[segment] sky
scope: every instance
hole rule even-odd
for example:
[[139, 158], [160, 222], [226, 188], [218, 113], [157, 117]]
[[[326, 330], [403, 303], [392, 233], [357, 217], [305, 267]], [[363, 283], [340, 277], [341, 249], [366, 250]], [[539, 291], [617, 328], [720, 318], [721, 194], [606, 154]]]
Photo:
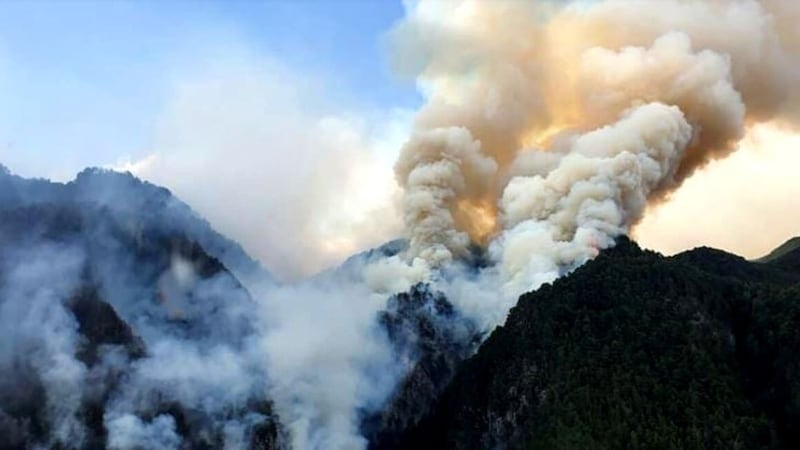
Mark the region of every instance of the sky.
[[248, 53], [250, 59], [271, 59], [297, 73], [307, 74], [325, 82], [325, 100], [339, 110], [414, 107], [420, 102], [412, 82], [393, 76], [386, 63], [381, 34], [403, 15], [400, 1], [335, 1], [308, 0], [295, 2], [117, 2], [13, 1], [0, 4], [0, 160], [16, 172], [28, 176], [69, 179], [83, 167], [109, 164], [124, 159], [136, 160], [148, 154], [154, 143], [158, 117], [169, 101], [171, 88], [190, 72], [199, 74], [232, 53]]
[[[335, 1], [254, 2], [78, 2], [68, 1], [0, 2], [0, 162], [19, 175], [69, 181], [86, 166], [125, 170], [170, 189], [221, 232], [238, 241], [280, 278], [297, 278], [329, 267], [354, 253], [400, 235], [401, 225], [395, 206], [398, 195], [391, 166], [409, 130], [413, 112], [423, 102], [412, 79], [399, 77], [390, 68], [385, 34], [405, 13], [401, 1]], [[375, 223], [374, 217], [390, 218]]]
[[[405, 15], [401, 0], [365, 0], [111, 2], [43, 1], [0, 1], [0, 162], [19, 175], [67, 181], [88, 165], [131, 171], [144, 179], [166, 186], [223, 233], [238, 241], [279, 277], [292, 280], [330, 267], [353, 253], [377, 245], [404, 233], [392, 165], [410, 132], [415, 111], [425, 102], [415, 82], [392, 71], [386, 33]], [[800, 230], [793, 202], [800, 192], [794, 171], [798, 138], [793, 132], [759, 128], [743, 141], [742, 150], [697, 172], [667, 202], [651, 208], [633, 233], [643, 245], [669, 254], [699, 245], [711, 245], [751, 257], [761, 256]], [[769, 233], [763, 233], [765, 220], [771, 224]]]

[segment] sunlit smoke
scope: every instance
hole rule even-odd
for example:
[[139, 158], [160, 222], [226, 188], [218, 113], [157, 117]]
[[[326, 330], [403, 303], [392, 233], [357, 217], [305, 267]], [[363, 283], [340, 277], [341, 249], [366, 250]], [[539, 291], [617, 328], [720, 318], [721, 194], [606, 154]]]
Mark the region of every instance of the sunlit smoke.
[[[162, 118], [152, 157], [119, 166], [166, 185], [286, 278], [313, 273], [400, 232], [393, 200], [401, 187], [400, 207], [408, 245], [398, 254], [359, 257], [340, 268], [295, 285], [273, 285], [254, 293], [256, 313], [236, 302], [228, 275], [200, 283], [177, 258], [158, 279], [159, 293], [177, 292], [175, 301], [141, 303], [140, 286], [119, 274], [125, 255], [111, 255], [100, 267], [104, 287], [123, 318], [134, 319], [149, 352], [141, 361], [118, 363], [130, 369], [129, 383], [116, 392], [103, 416], [111, 447], [179, 447], [182, 438], [171, 415], [161, 414], [142, 421], [134, 407], [152, 392], [217, 416], [256, 394], [269, 394], [291, 445], [298, 449], [365, 448], [368, 444], [360, 429], [363, 414], [378, 411], [413, 361], [398, 362], [388, 337], [375, 318], [387, 308], [387, 298], [424, 282], [442, 293], [483, 336], [503, 321], [520, 294], [553, 281], [591, 259], [633, 228], [677, 247], [670, 239], [654, 234], [645, 212], [674, 195], [696, 214], [712, 200], [741, 194], [730, 186], [789, 202], [776, 185], [766, 182], [751, 190], [744, 179], [751, 162], [736, 151], [742, 139], [765, 126], [793, 127], [797, 121], [800, 87], [800, 9], [795, 1], [658, 1], [546, 2], [422, 0], [408, 3], [406, 14], [388, 36], [398, 70], [415, 78], [426, 100], [403, 137], [393, 174], [378, 154], [398, 138], [370, 135], [360, 121], [346, 115], [311, 112], [294, 96], [306, 86], [280, 67], [237, 61], [237, 66], [179, 82]], [[49, 273], [39, 252], [19, 259], [3, 292], [20, 310], [4, 304], [2, 317], [18, 342], [32, 342], [44, 350], [30, 364], [44, 375], [49, 410], [62, 441], [81, 440], [81, 428], [70, 419], [79, 406], [68, 394], [60, 404], [49, 404], [62, 386], [80, 385], [88, 373], [72, 356], [77, 340], [76, 323], [42, 280], [63, 278], [75, 284], [83, 254], [66, 250], [64, 260], [46, 260], [60, 270]], [[144, 313], [167, 308], [166, 322], [188, 319], [181, 300], [181, 284], [195, 284], [195, 295], [225, 298], [217, 313], [248, 321], [252, 331], [221, 325], [202, 308], [192, 318], [205, 328], [202, 339], [186, 339]], [[707, 186], [698, 181], [707, 168], [732, 163], [728, 178]], [[672, 214], [676, 235], [701, 226], [691, 216]], [[11, 366], [16, 350], [0, 344], [0, 365]], [[227, 343], [224, 334], [233, 330], [247, 335], [240, 346]], [[249, 418], [238, 416], [227, 425], [247, 428]], [[46, 324], [44, 340], [36, 334]]]
[[404, 192], [404, 219], [411, 242], [408, 258], [422, 257], [435, 266], [463, 257], [472, 245], [488, 246], [511, 296], [539, 286], [593, 256], [640, 220], [648, 204], [663, 200], [699, 168], [732, 152], [752, 124], [768, 122], [790, 125], [796, 121], [790, 100], [797, 97], [800, 78], [798, 35], [789, 24], [800, 10], [787, 2], [725, 1], [661, 1], [655, 9], [649, 1], [568, 2], [464, 1], [440, 2], [422, 0], [408, 5], [407, 16], [391, 33], [398, 69], [416, 77], [428, 100], [415, 119], [415, 128], [394, 169]]

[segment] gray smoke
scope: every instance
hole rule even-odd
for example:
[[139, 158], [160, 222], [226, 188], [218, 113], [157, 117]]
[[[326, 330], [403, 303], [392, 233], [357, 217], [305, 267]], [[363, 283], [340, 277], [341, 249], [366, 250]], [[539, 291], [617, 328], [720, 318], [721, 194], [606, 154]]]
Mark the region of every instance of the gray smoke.
[[218, 442], [232, 448], [244, 448], [260, 423], [274, 419], [266, 407], [252, 406], [267, 402], [265, 363], [258, 336], [260, 320], [257, 304], [238, 280], [196, 242], [203, 241], [209, 250], [250, 276], [253, 271], [241, 249], [212, 232], [207, 224], [165, 191], [127, 176], [89, 170], [67, 185], [13, 177], [5, 172], [0, 173], [0, 322], [0, 373], [0, 430], [8, 435], [10, 445], [88, 447], [105, 442], [111, 449], [178, 448], [183, 445]]
[[[3, 282], [0, 294], [0, 373], [4, 374], [0, 383], [5, 405], [23, 408], [30, 397], [42, 396], [43, 415], [50, 424], [49, 444], [84, 441], [84, 430], [78, 419], [82, 390], [87, 380], [88, 369], [74, 357], [80, 338], [74, 316], [65, 308], [66, 294], [76, 289], [85, 257], [81, 249], [67, 245], [45, 244], [16, 250], [5, 249], [1, 269]], [[4, 415], [14, 412], [0, 409]]]
[[[409, 289], [384, 268], [383, 255], [353, 257], [346, 266], [297, 284], [283, 285], [257, 270], [236, 245], [211, 231], [206, 223], [167, 192], [127, 175], [89, 169], [68, 185], [19, 178], [0, 172], [0, 313], [0, 371], [5, 375], [0, 387], [0, 430], [14, 435], [14, 442], [44, 445], [94, 445], [99, 441], [114, 449], [175, 449], [200, 444], [235, 449], [247, 448], [265, 423], [278, 427], [277, 444], [294, 448], [363, 448], [367, 443], [360, 430], [362, 418], [379, 410], [410, 363], [396, 358], [396, 351], [378, 317], [391, 293]], [[99, 405], [105, 438], [87, 422], [88, 411]], [[223, 260], [247, 281], [246, 287], [219, 262]], [[372, 261], [382, 261], [375, 269], [364, 270]]]

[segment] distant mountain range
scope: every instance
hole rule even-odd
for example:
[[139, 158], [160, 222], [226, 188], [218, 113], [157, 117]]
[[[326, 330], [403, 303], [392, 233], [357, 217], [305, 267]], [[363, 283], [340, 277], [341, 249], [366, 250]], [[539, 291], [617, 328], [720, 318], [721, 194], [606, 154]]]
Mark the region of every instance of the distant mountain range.
[[[623, 236], [615, 246], [567, 276], [521, 297], [504, 324], [486, 337], [470, 325], [444, 296], [423, 283], [390, 298], [375, 321], [386, 331], [396, 354], [415, 362], [379, 411], [364, 412], [361, 428], [372, 449], [435, 449], [800, 448], [800, 239], [795, 238], [755, 262], [714, 249], [700, 248], [670, 257], [642, 249]], [[0, 166], [0, 449], [55, 448], [168, 448], [209, 449], [236, 442], [233, 448], [272, 449], [286, 447], [285, 430], [264, 385], [270, 377], [256, 362], [261, 358], [254, 335], [254, 289], [276, 281], [236, 243], [224, 237], [167, 190], [120, 173], [90, 168], [68, 183], [23, 179]], [[355, 278], [365, 262], [402, 252], [407, 243], [399, 240], [358, 255], [319, 277]]]

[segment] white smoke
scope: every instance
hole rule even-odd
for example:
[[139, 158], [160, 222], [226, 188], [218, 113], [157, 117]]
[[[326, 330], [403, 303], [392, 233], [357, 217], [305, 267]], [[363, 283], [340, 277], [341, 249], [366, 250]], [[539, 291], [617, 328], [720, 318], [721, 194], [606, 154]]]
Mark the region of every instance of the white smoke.
[[29, 401], [25, 396], [32, 394], [23, 390], [19, 392], [13, 384], [23, 376], [29, 384], [42, 383], [45, 395], [44, 415], [51, 428], [48, 444], [55, 446], [72, 444], [79, 445], [84, 441], [84, 429], [78, 417], [82, 388], [86, 382], [87, 367], [74, 357], [80, 340], [77, 322], [63, 304], [77, 285], [85, 256], [81, 249], [69, 246], [50, 245], [32, 246], [23, 250], [8, 251], [0, 262], [0, 271], [5, 277], [0, 293], [0, 368], [4, 380], [0, 384], [5, 392], [16, 392], [20, 402]]
[[[274, 321], [263, 338], [262, 345], [272, 383], [269, 393], [276, 403], [277, 411], [291, 435], [292, 448], [305, 449], [344, 448], [365, 448], [366, 442], [359, 432], [359, 410], [371, 404], [375, 408], [380, 400], [388, 395], [397, 377], [392, 371], [393, 363], [391, 349], [376, 321], [378, 311], [385, 307], [386, 296], [376, 297], [359, 285], [334, 281], [321, 282], [276, 289], [266, 307], [265, 317]], [[377, 384], [370, 376], [378, 376], [382, 380]]]
[[555, 168], [546, 175], [520, 176], [512, 178], [504, 191], [501, 201], [502, 221], [505, 231], [493, 243], [502, 262], [502, 272], [509, 292], [514, 296], [557, 278], [562, 268], [579, 264], [595, 256], [599, 250], [613, 245], [613, 238], [626, 232], [632, 221], [641, 216], [651, 192], [673, 176], [691, 138], [691, 128], [678, 107], [652, 103], [633, 110], [616, 123], [575, 138], [568, 151]]
[[109, 435], [108, 448], [115, 450], [122, 450], [140, 448], [144, 448], [156, 450], [172, 450], [180, 448], [181, 439], [175, 430], [175, 422], [173, 417], [169, 415], [159, 415], [147, 424], [137, 416], [130, 414], [125, 414], [106, 422]]
[[[356, 270], [355, 278], [318, 279], [306, 284], [276, 288], [263, 302], [266, 323], [261, 342], [271, 380], [269, 390], [294, 448], [363, 448], [367, 444], [359, 431], [359, 412], [381, 404], [402, 374], [374, 319], [385, 306], [386, 296], [427, 280], [485, 332], [501, 322], [519, 294], [554, 280], [592, 258], [639, 222], [649, 204], [665, 199], [681, 182], [702, 166], [731, 152], [753, 122], [793, 120], [785, 99], [793, 97], [798, 65], [789, 26], [770, 18], [780, 5], [749, 1], [661, 2], [658, 9], [644, 2], [558, 3], [450, 1], [409, 3], [407, 17], [392, 31], [391, 40], [404, 69], [413, 73], [427, 99], [395, 165], [395, 176], [403, 191], [401, 206], [409, 245], [403, 255], [374, 260]], [[296, 185], [280, 183], [305, 194], [280, 207], [311, 206], [304, 222], [325, 210], [306, 189], [310, 176]], [[340, 159], [353, 163], [365, 154], [330, 160], [310, 151], [308, 159], [334, 165]], [[300, 142], [322, 135], [325, 146], [337, 141], [320, 128]], [[307, 259], [309, 253], [299, 242], [285, 247]], [[469, 267], [476, 254], [487, 259], [485, 267]], [[340, 186], [324, 185], [319, 192], [339, 194]], [[259, 118], [284, 123], [280, 130], [293, 128], [277, 117]], [[293, 167], [292, 161], [276, 161], [278, 167]], [[361, 148], [356, 139], [344, 147]], [[252, 141], [270, 141], [270, 133]], [[321, 145], [319, 140], [297, 150]], [[269, 241], [264, 248], [280, 248]], [[265, 159], [257, 168], [271, 166]]]
[[330, 267], [356, 252], [378, 245], [397, 235], [402, 228], [395, 207], [399, 193], [391, 171], [391, 156], [405, 134], [407, 114], [402, 111], [371, 112], [334, 110], [320, 99], [331, 98], [331, 88], [275, 61], [233, 48], [218, 60], [202, 65], [194, 72], [180, 74], [171, 87], [166, 105], [158, 121], [151, 154], [138, 162], [122, 161], [115, 167], [169, 188], [214, 224], [215, 228], [239, 242], [266, 265], [277, 278], [295, 280]]

